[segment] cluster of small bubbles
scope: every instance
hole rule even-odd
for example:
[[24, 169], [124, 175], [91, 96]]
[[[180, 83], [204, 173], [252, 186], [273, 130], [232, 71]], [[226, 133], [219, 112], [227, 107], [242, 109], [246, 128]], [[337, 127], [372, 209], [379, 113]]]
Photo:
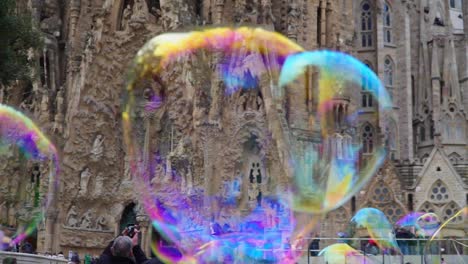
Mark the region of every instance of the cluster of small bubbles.
[[[0, 219], [5, 224], [0, 227], [0, 250], [8, 249], [17, 245], [34, 232], [44, 220], [53, 200], [58, 187], [58, 158], [56, 148], [30, 119], [20, 112], [11, 107], [0, 104], [0, 159], [6, 159], [5, 165], [0, 173], [0, 201], [8, 202], [10, 206], [16, 206], [18, 212], [13, 222], [8, 216], [8, 211], [4, 212], [4, 203], [0, 202], [0, 215], [6, 216], [6, 219]], [[27, 169], [32, 169], [31, 176], [23, 176]], [[19, 183], [25, 183], [25, 191], [17, 189], [24, 185]]]
[[[375, 97], [383, 114], [391, 105], [389, 98], [375, 74], [363, 64], [346, 54], [333, 52], [304, 52], [303, 48], [279, 34], [256, 28], [217, 28], [181, 33], [162, 34], [149, 41], [138, 53], [130, 70], [124, 96], [123, 121], [126, 151], [140, 199], [152, 221], [154, 228], [168, 241], [181, 251], [177, 253], [157, 245], [152, 246], [155, 254], [169, 262], [203, 263], [236, 261], [240, 263], [265, 260], [272, 262], [295, 263], [299, 257], [292, 248], [302, 243], [299, 237], [307, 234], [316, 224], [318, 220], [297, 221], [298, 214], [325, 213], [343, 204], [364, 185], [381, 164], [385, 156], [384, 147], [377, 146], [373, 157], [362, 167], [358, 166], [358, 152], [364, 147], [352, 142], [355, 132], [343, 133], [357, 126], [358, 112], [348, 105], [347, 93], [365, 81], [369, 94]], [[304, 127], [320, 131], [321, 144], [312, 145], [292, 142], [292, 134], [284, 125], [284, 115], [276, 108], [284, 102], [285, 90], [290, 88], [306, 92], [311, 100], [316, 100], [317, 109]], [[286, 174], [292, 183], [282, 183], [270, 176], [263, 164], [270, 156], [278, 157], [275, 166]], [[319, 77], [316, 91], [310, 90], [310, 83], [295, 80], [310, 67], [315, 67]], [[232, 111], [243, 118], [238, 122], [250, 128], [247, 132], [223, 121], [234, 119]], [[240, 142], [224, 141], [230, 137], [237, 138]], [[287, 237], [292, 240], [292, 245], [284, 246]], [[226, 161], [218, 157], [219, 152], [225, 153]], [[244, 158], [251, 160], [249, 164], [242, 163]]]

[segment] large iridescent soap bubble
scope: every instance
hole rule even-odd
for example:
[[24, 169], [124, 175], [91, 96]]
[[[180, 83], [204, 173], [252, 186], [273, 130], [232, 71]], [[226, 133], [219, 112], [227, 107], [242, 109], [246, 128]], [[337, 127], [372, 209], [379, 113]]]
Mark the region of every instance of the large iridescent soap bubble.
[[366, 228], [369, 235], [376, 243], [381, 250], [388, 251], [392, 251], [395, 253], [400, 253], [399, 247], [396, 241], [395, 233], [392, 225], [382, 211], [375, 208], [362, 208], [355, 214], [351, 220], [351, 222], [355, 224], [357, 228]]
[[[164, 239], [175, 245], [183, 254], [177, 253], [155, 244], [152, 249], [159, 257], [169, 262], [191, 262], [198, 263], [230, 261], [235, 259], [239, 262], [264, 260], [273, 261], [285, 258], [285, 254], [294, 259], [290, 246], [283, 251], [273, 250], [283, 247], [283, 241], [290, 236], [296, 227], [288, 200], [280, 195], [288, 189], [286, 183], [281, 182], [283, 173], [275, 177], [267, 174], [265, 163], [277, 154], [274, 140], [265, 117], [272, 108], [271, 91], [268, 87], [275, 83], [286, 56], [304, 50], [280, 34], [257, 28], [217, 28], [181, 33], [168, 33], [153, 38], [138, 53], [130, 71], [125, 91], [123, 119], [127, 157], [140, 200], [151, 219], [154, 227]], [[275, 170], [280, 171], [281, 165], [270, 161]]]
[[[11, 107], [0, 104], [0, 158], [3, 164], [0, 173], [0, 215], [3, 217], [0, 221], [6, 225], [0, 227], [0, 231], [3, 235], [0, 245], [0, 250], [19, 244], [36, 230], [40, 224], [45, 224], [45, 218], [55, 199], [55, 195], [58, 187], [58, 158], [56, 148], [50, 141], [30, 119], [20, 112]], [[15, 211], [15, 215], [10, 214]]]
[[[457, 211], [460, 207], [453, 202], [447, 205], [445, 209], [447, 214], [444, 218], [445, 221], [439, 225], [437, 229], [431, 232], [432, 234], [425, 243], [423, 252], [424, 258], [424, 264], [440, 264], [443, 257], [445, 262], [446, 263], [463, 264], [468, 262], [468, 257], [465, 252], [468, 250], [468, 246], [466, 243], [466, 231], [468, 215], [468, 208], [467, 206]], [[423, 219], [429, 219], [429, 216]]]
[[[312, 130], [321, 136], [319, 141], [310, 143], [304, 142], [291, 143], [284, 155], [289, 162], [289, 172], [294, 176], [295, 188], [293, 198], [294, 209], [299, 211], [317, 213], [326, 213], [342, 205], [360, 190], [376, 172], [385, 159], [386, 153], [384, 144], [376, 144], [377, 129], [370, 126], [364, 126], [365, 120], [360, 118], [364, 113], [361, 109], [361, 105], [373, 110], [366, 114], [381, 126], [385, 126], [386, 120], [391, 116], [392, 106], [390, 97], [377, 76], [368, 66], [351, 56], [340, 52], [324, 51], [314, 51], [294, 54], [288, 57], [283, 66], [279, 79], [279, 86], [273, 94], [280, 102], [283, 98], [286, 90], [296, 91], [305, 95], [303, 103], [308, 105], [308, 124], [305, 128]], [[363, 143], [358, 139], [363, 136], [371, 139]], [[291, 137], [287, 132], [282, 134], [286, 141]], [[360, 153], [373, 153], [366, 157]], [[366, 106], [361, 104], [362, 100], [366, 100]]]

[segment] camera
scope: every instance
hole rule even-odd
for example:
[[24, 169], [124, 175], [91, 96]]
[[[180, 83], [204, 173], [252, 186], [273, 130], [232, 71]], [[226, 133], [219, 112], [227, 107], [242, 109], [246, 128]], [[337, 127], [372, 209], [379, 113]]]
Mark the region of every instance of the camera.
[[139, 231], [140, 228], [139, 225], [132, 224], [128, 224], [126, 228], [127, 230], [127, 236], [130, 236], [128, 237], [133, 238], [136, 232]]

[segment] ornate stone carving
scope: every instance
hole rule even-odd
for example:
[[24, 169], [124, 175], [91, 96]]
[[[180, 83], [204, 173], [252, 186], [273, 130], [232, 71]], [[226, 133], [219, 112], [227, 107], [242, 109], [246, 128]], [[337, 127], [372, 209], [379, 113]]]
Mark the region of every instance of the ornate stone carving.
[[106, 216], [102, 215], [97, 219], [96, 224], [96, 229], [102, 231], [106, 230], [110, 230]]
[[92, 210], [94, 209], [88, 209], [85, 214], [81, 217], [80, 222], [80, 223], [79, 227], [83, 229], [91, 229], [93, 227], [92, 222]]
[[128, 28], [129, 21], [132, 15], [132, 9], [130, 5], [127, 5], [124, 10], [123, 13], [122, 18], [120, 23], [121, 23], [120, 27], [124, 30], [127, 31], [129, 27]]
[[92, 175], [89, 168], [87, 167], [81, 172], [80, 177], [80, 186], [79, 195], [82, 196], [86, 195], [89, 182], [91, 175]]
[[287, 25], [288, 25], [287, 29], [287, 33], [288, 37], [294, 40], [297, 40], [299, 23], [300, 15], [300, 9], [297, 3], [296, 4], [296, 0], [292, 0], [289, 4], [288, 11]]
[[261, 19], [263, 24], [272, 25], [275, 23], [275, 18], [272, 11], [272, 5], [271, 0], [261, 0], [261, 4], [262, 10]]
[[63, 129], [64, 115], [63, 113], [64, 109], [64, 102], [63, 87], [61, 87], [57, 94], [56, 101], [56, 113], [54, 118], [53, 131], [57, 133], [63, 133]]
[[91, 156], [92, 160], [97, 161], [103, 156], [104, 151], [104, 147], [103, 143], [105, 139], [104, 138], [101, 134], [98, 134], [94, 140], [91, 152]]
[[73, 227], [78, 227], [79, 225], [78, 218], [78, 214], [76, 210], [76, 206], [73, 205], [70, 209], [67, 215], [66, 220], [66, 226]]

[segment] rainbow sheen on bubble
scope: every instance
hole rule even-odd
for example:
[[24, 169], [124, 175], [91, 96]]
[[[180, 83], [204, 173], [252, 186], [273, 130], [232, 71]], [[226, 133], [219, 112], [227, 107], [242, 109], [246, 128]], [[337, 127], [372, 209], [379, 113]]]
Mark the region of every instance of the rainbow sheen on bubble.
[[[168, 263], [178, 262], [191, 263], [264, 261], [289, 263], [298, 257], [290, 248], [278, 251], [285, 237], [292, 237], [295, 228], [294, 219], [288, 200], [282, 196], [287, 187], [265, 190], [262, 183], [267, 181], [261, 158], [247, 166], [254, 166], [249, 176], [246, 163], [239, 160], [233, 151], [231, 175], [215, 177], [217, 173], [222, 174], [222, 161], [203, 166], [203, 172], [195, 171], [195, 157], [203, 157], [200, 139], [207, 140], [202, 143], [214, 147], [216, 143], [212, 139], [220, 135], [240, 137], [243, 143], [224, 143], [222, 144], [254, 158], [274, 151], [273, 139], [262, 134], [269, 134], [267, 125], [237, 132], [235, 127], [219, 127], [229, 110], [241, 113], [245, 116], [263, 120], [268, 109], [269, 91], [261, 90], [259, 86], [275, 82], [274, 78], [279, 75], [281, 65], [288, 55], [303, 50], [298, 45], [279, 34], [258, 28], [226, 28], [207, 29], [184, 33], [169, 33], [158, 36], [149, 41], [138, 53], [129, 74], [124, 101], [123, 121], [126, 145], [134, 181], [140, 195], [140, 200], [153, 222], [153, 226], [163, 238], [178, 249], [172, 251], [163, 246], [153, 244], [153, 252]], [[208, 179], [221, 178], [222, 182], [200, 182], [202, 178]], [[156, 127], [154, 119], [161, 120]], [[203, 163], [209, 163], [209, 159], [203, 158]], [[211, 133], [211, 128], [217, 132]]]
[[[153, 38], [138, 53], [130, 70], [125, 90], [122, 118], [127, 156], [140, 200], [155, 228], [165, 241], [177, 249], [172, 251], [161, 245], [153, 245], [153, 252], [168, 263], [183, 262], [189, 263], [258, 262], [296, 263], [303, 253], [293, 249], [304, 247], [304, 238], [318, 223], [320, 217], [311, 217], [308, 213], [325, 213], [343, 204], [363, 186], [381, 164], [385, 156], [384, 147], [377, 146], [366, 166], [359, 166], [357, 154], [363, 146], [351, 143], [355, 132], [344, 135], [334, 130], [340, 122], [355, 129], [359, 120], [359, 112], [348, 108], [342, 121], [332, 119], [336, 96], [360, 90], [363, 78], [371, 77], [366, 83], [370, 92], [380, 104], [379, 110], [383, 115], [389, 106], [387, 95], [371, 71], [342, 53], [320, 53], [316, 67], [319, 78], [316, 91], [308, 91], [307, 96], [316, 99], [316, 108], [305, 123], [299, 124], [302, 129], [310, 129], [318, 138], [318, 142], [305, 142], [296, 140], [284, 115], [285, 90], [291, 88], [293, 93], [301, 93], [310, 87], [308, 70], [294, 66], [292, 60], [307, 56], [305, 65], [314, 63], [300, 46], [279, 34], [261, 29], [243, 27], [239, 28], [214, 28], [182, 33], [167, 33]], [[335, 139], [347, 143], [338, 156], [330, 153], [337, 151]], [[306, 82], [294, 81], [298, 76], [305, 76]], [[283, 246], [288, 238], [292, 243], [288, 246]], [[330, 65], [323, 63], [325, 55]]]
[[[289, 151], [285, 153], [291, 165], [290, 172], [294, 177], [295, 186], [293, 198], [293, 208], [298, 211], [317, 213], [326, 213], [342, 205], [360, 190], [376, 172], [386, 158], [386, 151], [384, 146], [375, 144], [371, 147], [353, 142], [354, 138], [359, 137], [361, 128], [359, 124], [360, 114], [358, 108], [361, 98], [357, 97], [363, 89], [371, 95], [378, 104], [378, 118], [383, 120], [391, 114], [392, 104], [389, 95], [374, 72], [363, 63], [351, 56], [343, 53], [323, 50], [325, 51], [301, 52], [288, 56], [282, 67], [276, 91], [272, 93], [278, 101], [283, 98], [286, 90], [293, 90], [304, 89], [307, 99], [316, 102], [316, 111], [309, 115], [309, 129], [317, 131], [321, 136], [321, 140], [316, 144], [304, 144], [297, 145], [291, 144]], [[317, 72], [317, 87], [315, 93], [311, 91], [309, 78], [303, 78], [311, 71]], [[367, 163], [360, 163], [360, 152], [369, 152], [369, 148], [373, 148], [373, 155], [367, 158]], [[282, 134], [285, 138], [290, 135]]]
[[[2, 199], [9, 200], [12, 204], [16, 203], [18, 215], [13, 223], [8, 222], [15, 227], [16, 231], [9, 229], [0, 230], [3, 243], [0, 244], [0, 250], [21, 242], [35, 231], [40, 223], [43, 223], [45, 214], [49, 208], [54, 199], [55, 193], [58, 187], [58, 181], [57, 177], [59, 169], [57, 152], [55, 147], [34, 123], [33, 121], [20, 112], [11, 107], [0, 104], [0, 157], [7, 159], [4, 169], [14, 165], [13, 172], [13, 177], [7, 185], [2, 186], [4, 194], [9, 193], [13, 195], [9, 198], [5, 197], [1, 197]], [[31, 177], [27, 176], [23, 181], [30, 184], [26, 188], [25, 193], [18, 193], [15, 189], [22, 185], [21, 174], [15, 174], [14, 172], [20, 172], [21, 168], [33, 168], [34, 166], [46, 168], [48, 175], [35, 175], [34, 182], [29, 182]], [[4, 170], [1, 177], [10, 177], [11, 175], [6, 175], [7, 171]]]
[[354, 263], [375, 263], [370, 258], [365, 256], [358, 250], [345, 243], [335, 243], [325, 248], [319, 252], [318, 256], [323, 256], [325, 263], [333, 264]]
[[400, 250], [396, 240], [395, 235], [392, 224], [388, 220], [382, 211], [375, 208], [362, 208], [355, 214], [351, 220], [351, 222], [356, 224], [356, 227], [361, 228], [365, 228], [370, 236], [376, 243], [381, 250], [391, 250], [399, 254]]

